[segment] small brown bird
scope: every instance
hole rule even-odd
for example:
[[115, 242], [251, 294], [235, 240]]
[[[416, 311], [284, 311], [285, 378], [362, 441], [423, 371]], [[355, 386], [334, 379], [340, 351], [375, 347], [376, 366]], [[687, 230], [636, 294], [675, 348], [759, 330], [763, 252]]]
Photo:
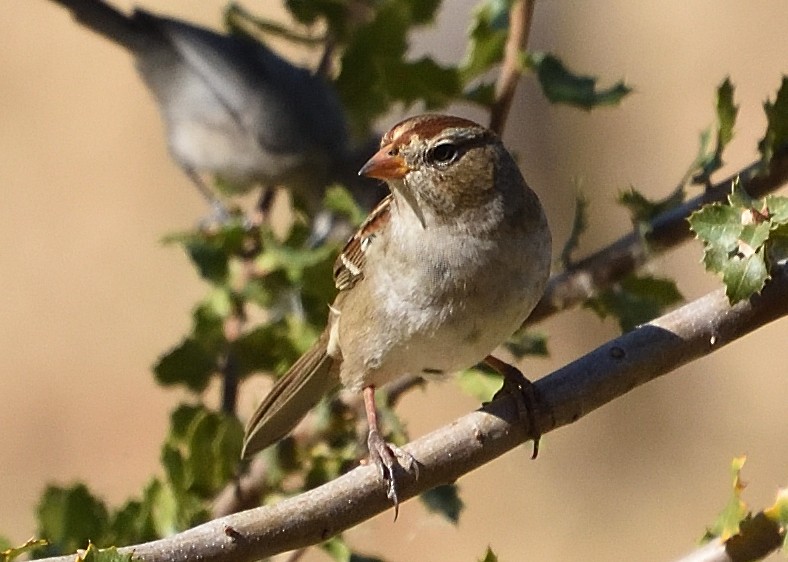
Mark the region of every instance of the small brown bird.
[[383, 136], [380, 150], [359, 170], [361, 175], [385, 180], [392, 192], [373, 211], [340, 253], [334, 268], [334, 280], [339, 292], [330, 310], [328, 325], [318, 340], [275, 385], [248, 422], [242, 456], [248, 457], [284, 437], [324, 395], [340, 385], [363, 394], [369, 426], [368, 444], [370, 455], [388, 481], [388, 497], [398, 504], [394, 466], [414, 467], [413, 457], [383, 440], [379, 432], [374, 396], [375, 389], [405, 374], [439, 376], [465, 369], [484, 361], [507, 376], [517, 371], [489, 354], [521, 325], [541, 297], [550, 272], [551, 236], [543, 209], [535, 193], [527, 186], [513, 158], [493, 132], [471, 121], [453, 116], [428, 114], [403, 120]]

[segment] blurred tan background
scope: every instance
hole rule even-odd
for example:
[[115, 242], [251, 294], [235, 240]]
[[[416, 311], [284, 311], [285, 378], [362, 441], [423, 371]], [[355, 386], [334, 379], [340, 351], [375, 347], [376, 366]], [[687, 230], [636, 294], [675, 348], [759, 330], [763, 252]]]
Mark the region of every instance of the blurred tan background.
[[[137, 493], [158, 467], [158, 455], [172, 406], [189, 397], [178, 391], [162, 391], [153, 381], [149, 366], [189, 328], [191, 306], [205, 291], [181, 251], [158, 243], [165, 233], [192, 226], [207, 210], [188, 180], [169, 159], [156, 109], [126, 53], [75, 24], [62, 8], [43, 0], [7, 0], [0, 24], [0, 346], [0, 533], [19, 543], [34, 533], [34, 506], [45, 484], [83, 480], [113, 504]], [[748, 454], [746, 499], [758, 509], [771, 501], [778, 486], [788, 486], [788, 428], [786, 421], [788, 323], [783, 320], [639, 390], [545, 438], [539, 460], [529, 462], [530, 444], [478, 470], [459, 481], [466, 506], [458, 528], [425, 513], [419, 502], [406, 503], [395, 525], [390, 512], [347, 533], [356, 549], [392, 560], [475, 561], [490, 544], [502, 560], [668, 560], [690, 550], [729, 497], [729, 463], [735, 455]], [[619, 237], [629, 226], [625, 211], [612, 202], [617, 192], [631, 185], [658, 197], [675, 185], [696, 153], [699, 132], [713, 121], [714, 88], [729, 74], [735, 85], [740, 117], [722, 176], [753, 161], [765, 121], [760, 104], [775, 92], [788, 66], [788, 7], [784, 0], [632, 2], [625, 0], [582, 2], [546, 0], [537, 4], [530, 47], [554, 51], [573, 69], [599, 75], [603, 86], [623, 76], [636, 90], [620, 108], [586, 112], [547, 104], [530, 77], [521, 85], [505, 139], [520, 156], [526, 177], [544, 199], [559, 249], [567, 234], [576, 180], [591, 199], [591, 225], [581, 255]], [[579, 309], [546, 322], [552, 358], [527, 362], [528, 373], [536, 379], [615, 335], [615, 326]], [[449, 382], [409, 396], [398, 409], [415, 438], [478, 406]], [[415, 37], [413, 51], [452, 61], [461, 55], [472, 1], [448, 1], [438, 24]], [[699, 246], [692, 243], [653, 264], [653, 272], [675, 277], [688, 300], [719, 286], [717, 280], [701, 271]], [[223, 1], [160, 0], [145, 7], [217, 27]], [[245, 3], [252, 11], [282, 13], [273, 2]], [[260, 396], [247, 390], [240, 399], [247, 414]], [[484, 120], [483, 116], [460, 106], [453, 111]]]

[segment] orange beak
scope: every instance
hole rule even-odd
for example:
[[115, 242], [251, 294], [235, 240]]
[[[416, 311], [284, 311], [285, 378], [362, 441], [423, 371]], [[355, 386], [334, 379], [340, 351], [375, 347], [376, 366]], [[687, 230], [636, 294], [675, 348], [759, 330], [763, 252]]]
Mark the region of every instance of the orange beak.
[[384, 146], [367, 161], [358, 172], [359, 175], [383, 180], [392, 179], [402, 179], [410, 170], [401, 156], [397, 154], [392, 154], [391, 144]]

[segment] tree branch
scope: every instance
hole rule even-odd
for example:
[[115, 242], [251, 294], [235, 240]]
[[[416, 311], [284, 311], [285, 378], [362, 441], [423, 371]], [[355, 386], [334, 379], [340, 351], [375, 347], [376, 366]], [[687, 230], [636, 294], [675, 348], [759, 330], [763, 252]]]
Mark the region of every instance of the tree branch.
[[692, 235], [686, 220], [691, 213], [708, 203], [724, 201], [731, 192], [733, 182], [738, 178], [751, 196], [760, 197], [777, 189], [788, 182], [788, 149], [774, 156], [768, 169], [762, 174], [757, 174], [761, 169], [761, 162], [756, 162], [713, 186], [694, 198], [654, 219], [645, 236], [634, 231], [576, 263], [569, 269], [551, 277], [544, 295], [528, 319], [527, 324], [535, 323], [557, 312], [579, 304], [609, 287], [640, 267], [650, 258], [690, 239]]
[[512, 5], [509, 14], [509, 32], [504, 50], [504, 57], [496, 86], [495, 99], [490, 110], [490, 129], [494, 131], [500, 136], [503, 132], [521, 73], [518, 59], [521, 52], [525, 50], [530, 32], [535, 0], [515, 0]]
[[[721, 289], [711, 293], [607, 343], [537, 382], [541, 405], [537, 421], [543, 433], [570, 424], [603, 405], [639, 386], [697, 358], [707, 355], [763, 325], [788, 314], [788, 265], [776, 271], [761, 295], [731, 307]], [[214, 520], [174, 536], [120, 550], [150, 562], [209, 561], [238, 562], [249, 561], [319, 543], [392, 507], [384, 492], [386, 488], [374, 466], [362, 466], [324, 485], [270, 506], [261, 507]], [[402, 499], [410, 498], [435, 486], [453, 481], [530, 439], [530, 431], [519, 417], [519, 408], [513, 399], [504, 396], [405, 447], [420, 463], [419, 480], [402, 472], [399, 493]], [[51, 562], [66, 562], [73, 558], [69, 556], [47, 559]]]

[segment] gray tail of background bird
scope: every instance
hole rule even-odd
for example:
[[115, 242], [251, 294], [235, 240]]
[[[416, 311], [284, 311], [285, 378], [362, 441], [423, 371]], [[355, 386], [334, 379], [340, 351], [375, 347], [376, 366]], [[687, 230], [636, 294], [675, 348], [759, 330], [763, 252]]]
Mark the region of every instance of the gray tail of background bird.
[[248, 458], [287, 435], [319, 401], [324, 396], [336, 388], [339, 384], [336, 360], [327, 353], [329, 334], [327, 329], [310, 350], [305, 353], [275, 384], [248, 422], [242, 450], [242, 458]]
[[133, 52], [140, 49], [150, 42], [154, 35], [154, 28], [147, 20], [152, 17], [138, 10], [130, 17], [102, 0], [50, 0], [67, 8], [78, 22], [85, 26]]

